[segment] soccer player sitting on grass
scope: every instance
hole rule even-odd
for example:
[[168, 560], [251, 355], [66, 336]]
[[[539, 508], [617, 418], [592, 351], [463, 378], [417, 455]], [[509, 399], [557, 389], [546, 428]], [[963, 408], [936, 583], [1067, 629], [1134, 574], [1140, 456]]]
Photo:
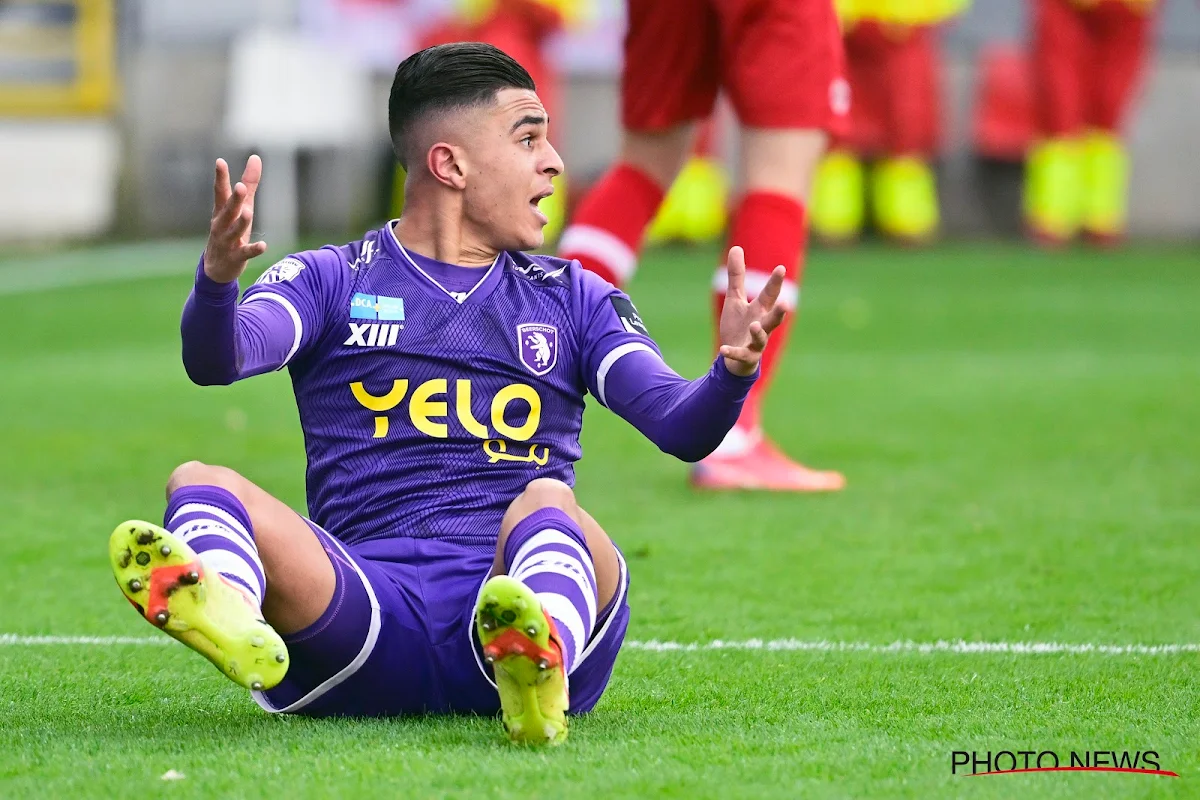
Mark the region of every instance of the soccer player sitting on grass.
[[308, 519], [230, 469], [189, 461], [171, 473], [163, 527], [136, 520], [118, 525], [110, 540], [110, 559], [121, 590], [147, 620], [208, 658], [268, 711], [323, 715], [381, 715], [432, 712], [497, 713], [513, 740], [558, 743], [567, 733], [566, 714], [591, 710], [608, 681], [629, 620], [627, 564], [604, 530], [579, 506], [571, 489], [587, 391], [669, 453], [692, 462], [712, 452], [737, 419], [769, 336], [782, 320], [780, 266], [753, 302], [746, 301], [743, 252], [731, 249], [719, 355], [706, 375], [689, 383], [667, 367], [628, 297], [574, 262], [523, 254], [541, 245], [546, 218], [537, 207], [564, 166], [547, 138], [548, 120], [527, 72], [492, 46], [470, 43], [429, 48], [405, 60], [397, 70], [389, 101], [390, 135], [408, 178], [403, 216], [351, 244], [294, 254], [273, 265], [239, 298], [238, 277], [267, 246], [250, 240], [254, 197], [263, 166], [254, 155], [232, 189], [226, 163], [217, 161], [210, 235], [182, 318], [183, 362], [193, 382], [221, 385], [288, 366], [306, 443]]

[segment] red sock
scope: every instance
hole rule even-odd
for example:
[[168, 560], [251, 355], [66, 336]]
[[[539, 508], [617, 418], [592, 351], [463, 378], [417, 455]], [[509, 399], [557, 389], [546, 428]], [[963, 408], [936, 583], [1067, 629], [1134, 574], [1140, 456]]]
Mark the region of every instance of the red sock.
[[583, 266], [617, 286], [626, 284], [635, 271], [644, 234], [662, 202], [665, 192], [648, 176], [628, 164], [618, 163], [611, 168], [581, 202], [570, 225], [564, 231], [559, 244], [559, 254], [562, 258], [579, 260]]
[[[747, 268], [746, 287], [748, 297], [752, 299], [764, 285], [775, 267], [782, 264], [788, 272], [780, 300], [788, 305], [789, 313], [783, 324], [772, 333], [761, 363], [761, 373], [744, 406], [738, 427], [753, 429], [758, 427], [761, 398], [768, 388], [778, 359], [782, 352], [798, 305], [800, 280], [807, 232], [805, 207], [796, 200], [773, 192], [755, 191], [744, 196], [735, 211], [730, 229], [729, 244], [744, 248]], [[718, 269], [713, 289], [715, 318], [719, 324], [728, 279], [723, 267]]]

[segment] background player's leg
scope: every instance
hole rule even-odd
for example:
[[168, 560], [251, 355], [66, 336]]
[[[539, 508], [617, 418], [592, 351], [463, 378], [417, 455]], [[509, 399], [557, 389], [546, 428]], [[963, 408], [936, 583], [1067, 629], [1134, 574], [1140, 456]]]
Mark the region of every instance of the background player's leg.
[[[763, 488], [802, 491], [825, 491], [842, 489], [845, 479], [838, 473], [810, 469], [788, 459], [764, 438], [761, 425], [761, 405], [787, 341], [798, 303], [807, 229], [805, 207], [809, 184], [825, 146], [826, 134], [816, 130], [745, 129], [741, 138], [745, 191], [733, 215], [729, 242], [744, 247], [747, 265], [746, 288], [749, 297], [761, 290], [775, 266], [784, 265], [788, 273], [780, 299], [794, 311], [772, 335], [761, 364], [761, 375], [748, 397], [739, 421], [716, 452], [699, 464], [693, 474], [693, 482], [704, 488]], [[718, 269], [713, 286], [713, 319], [719, 320], [726, 288], [725, 270]]]
[[284, 635], [304, 629], [321, 617], [333, 595], [337, 578], [328, 556], [313, 531], [292, 509], [231, 469], [190, 461], [175, 469], [167, 484], [168, 508], [164, 519], [165, 527], [187, 541], [206, 563], [216, 564], [219, 571], [250, 590], [261, 605], [264, 619]]
[[926, 243], [936, 235], [939, 222], [939, 212], [935, 177], [930, 164], [937, 147], [938, 94], [936, 41], [933, 26], [890, 25], [882, 31], [884, 70], [887, 86], [885, 94], [886, 136], [885, 156], [873, 169], [873, 193], [877, 223], [884, 234], [909, 244]]
[[[729, 242], [745, 248], [747, 294], [751, 297], [764, 286], [773, 268], [782, 264], [788, 272], [780, 301], [796, 310], [807, 234], [806, 204], [816, 167], [827, 143], [827, 130], [838, 126], [849, 110], [841, 33], [830, 2], [797, 3], [791, 0], [719, 0], [721, 80], [741, 123], [742, 196], [733, 215]], [[791, 324], [790, 316], [772, 335], [762, 359], [760, 376], [744, 405], [741, 418], [719, 448], [692, 471], [693, 484], [704, 488], [822, 491], [842, 489], [845, 480], [839, 473], [811, 470], [789, 459], [764, 438], [759, 422], [761, 401], [771, 382]], [[713, 286], [714, 320], [719, 320], [727, 283], [724, 268], [717, 268]]]
[[[826, 143], [825, 133], [815, 130], [779, 130], [746, 128], [742, 132], [741, 155], [744, 190], [733, 217], [728, 243], [744, 247], [747, 265], [746, 288], [751, 299], [761, 289], [776, 266], [783, 265], [788, 272], [780, 299], [793, 313], [797, 309], [807, 234], [806, 202], [813, 175]], [[769, 386], [790, 331], [793, 314], [773, 333], [762, 360], [761, 376], [748, 398], [738, 425], [747, 433], [759, 431], [761, 399]], [[719, 320], [726, 289], [724, 270], [719, 268], [713, 288], [714, 319]]]
[[1151, 43], [1153, 6], [1145, 7], [1109, 0], [1087, 11], [1087, 22], [1094, 41], [1088, 75], [1090, 96], [1087, 113], [1088, 132], [1083, 144], [1083, 199], [1082, 224], [1084, 232], [1092, 241], [1107, 245], [1117, 244], [1125, 234], [1130, 163], [1121, 133], [1123, 124], [1143, 73]]
[[635, 271], [645, 233], [689, 152], [694, 134], [694, 124], [687, 123], [659, 132], [625, 132], [620, 157], [581, 201], [560, 242], [559, 253], [562, 258], [579, 260], [584, 267], [618, 286], [625, 286]]
[[1035, 103], [1038, 138], [1027, 157], [1023, 203], [1026, 225], [1034, 239], [1045, 244], [1057, 245], [1072, 239], [1078, 231], [1082, 209], [1083, 173], [1083, 141], [1087, 97], [1086, 90], [1092, 45], [1080, 9], [1069, 0], [1033, 0], [1033, 37], [1032, 56], [1035, 85]]
[[627, 0], [627, 21], [621, 91], [623, 138], [619, 159], [581, 202], [559, 243], [561, 257], [579, 260], [584, 267], [620, 287], [632, 277], [645, 233], [692, 146], [695, 122], [710, 115], [717, 95], [718, 69], [714, 55], [718, 39], [718, 23], [708, 4], [689, 0]]

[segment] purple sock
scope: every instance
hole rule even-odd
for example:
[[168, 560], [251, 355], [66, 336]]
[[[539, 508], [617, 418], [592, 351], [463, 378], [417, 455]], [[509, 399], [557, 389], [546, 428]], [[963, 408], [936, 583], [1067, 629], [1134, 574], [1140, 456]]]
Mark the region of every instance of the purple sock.
[[172, 494], [164, 515], [164, 526], [190, 546], [199, 556], [206, 570], [216, 572], [248, 591], [261, 607], [265, 589], [264, 569], [258, 554], [249, 516], [241, 502], [229, 491], [215, 486], [194, 485], [182, 487]]
[[527, 585], [538, 597], [546, 611], [553, 618], [562, 643], [566, 671], [569, 675], [591, 637], [597, 618], [597, 587], [593, 562], [582, 530], [566, 512], [555, 508], [544, 508], [535, 512], [518, 523], [505, 542], [504, 559], [509, 575]]

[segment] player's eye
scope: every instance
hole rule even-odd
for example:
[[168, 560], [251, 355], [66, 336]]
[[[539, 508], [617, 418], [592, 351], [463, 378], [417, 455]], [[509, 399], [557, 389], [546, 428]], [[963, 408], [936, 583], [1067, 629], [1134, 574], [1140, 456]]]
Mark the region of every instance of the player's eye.
[[521, 138], [520, 142], [525, 146], [532, 149], [533, 143], [535, 138], [533, 134], [529, 134]]

